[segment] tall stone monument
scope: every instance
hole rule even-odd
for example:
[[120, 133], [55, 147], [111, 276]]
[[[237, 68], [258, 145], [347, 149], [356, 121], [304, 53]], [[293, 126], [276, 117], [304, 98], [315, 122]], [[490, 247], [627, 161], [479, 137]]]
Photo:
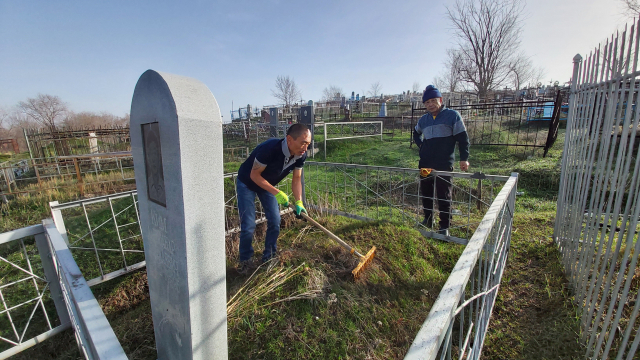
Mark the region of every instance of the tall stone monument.
[[219, 107], [214, 97], [206, 86], [195, 79], [149, 70], [142, 74], [136, 85], [132, 100], [130, 133], [138, 194], [140, 221], [144, 244], [156, 345], [159, 360], [189, 359], [227, 359], [226, 286], [222, 136], [222, 123]]

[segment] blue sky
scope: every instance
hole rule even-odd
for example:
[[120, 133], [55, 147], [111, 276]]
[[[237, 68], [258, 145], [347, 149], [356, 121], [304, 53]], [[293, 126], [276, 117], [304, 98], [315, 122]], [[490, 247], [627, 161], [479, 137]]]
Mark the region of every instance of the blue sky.
[[[271, 94], [277, 75], [293, 76], [305, 99], [319, 100], [325, 87], [336, 84], [347, 93], [368, 91], [372, 83], [379, 81], [384, 93], [399, 93], [410, 89], [415, 81], [425, 88], [442, 69], [446, 48], [454, 45], [450, 26], [444, 14], [451, 1], [279, 1], [275, 0], [257, 1], [58, 1], [0, 0], [0, 107], [8, 109], [25, 99], [43, 93], [59, 96], [74, 111], [109, 112], [119, 116], [129, 112], [135, 82], [145, 70], [152, 69], [196, 78], [208, 86], [219, 103], [225, 121], [229, 121], [232, 100], [235, 108], [249, 104], [260, 106], [278, 103]], [[526, 6], [522, 43], [522, 50], [531, 57], [535, 65], [546, 68], [546, 80], [569, 81], [573, 57], [577, 52], [584, 54], [626, 23], [620, 0], [529, 0]]]

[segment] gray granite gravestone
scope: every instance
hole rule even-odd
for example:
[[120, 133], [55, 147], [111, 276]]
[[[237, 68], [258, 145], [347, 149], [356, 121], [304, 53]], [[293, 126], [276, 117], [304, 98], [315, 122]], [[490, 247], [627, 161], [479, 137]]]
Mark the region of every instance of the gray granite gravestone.
[[186, 359], [227, 359], [226, 286], [222, 139], [222, 122], [219, 108], [214, 97], [206, 86], [195, 79], [148, 70], [138, 79], [133, 96], [130, 119], [130, 133], [139, 203], [140, 223], [143, 237], [157, 353], [160, 360]]
[[269, 108], [270, 126], [270, 137], [274, 138], [279, 137], [278, 130], [278, 109], [276, 108]]
[[314, 157], [316, 152], [314, 139], [314, 108], [312, 104], [308, 106], [301, 106], [299, 110], [299, 123], [306, 125], [310, 129], [312, 137], [312, 143], [308, 151], [311, 154], [308, 154]]

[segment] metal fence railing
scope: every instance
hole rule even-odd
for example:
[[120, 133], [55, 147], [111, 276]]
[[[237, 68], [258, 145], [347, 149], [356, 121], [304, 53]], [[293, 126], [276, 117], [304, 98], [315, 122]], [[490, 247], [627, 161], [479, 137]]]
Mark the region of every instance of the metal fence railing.
[[0, 269], [2, 273], [0, 280], [0, 300], [2, 307], [0, 314], [0, 350], [0, 359], [5, 359], [46, 340], [67, 329], [73, 328], [82, 354], [87, 359], [126, 359], [124, 352], [99, 305], [69, 251], [63, 239], [51, 221], [45, 219], [41, 225], [36, 225], [0, 234]]
[[351, 139], [366, 137], [370, 137], [379, 136], [381, 141], [383, 134], [383, 121], [367, 121], [365, 122], [333, 122], [317, 123], [313, 125], [317, 128], [322, 127], [321, 131], [316, 130], [314, 137], [319, 139], [321, 137], [324, 144], [324, 157], [326, 161], [327, 149], [327, 141]]
[[640, 23], [635, 23], [597, 48], [583, 61], [581, 55], [575, 55], [568, 121], [564, 148], [554, 238], [562, 254], [564, 267], [574, 292], [576, 305], [581, 311], [581, 339], [588, 349], [584, 357], [595, 359], [637, 359], [640, 340], [638, 316], [640, 312], [640, 269], [638, 265], [640, 250], [639, 231], [640, 205], [640, 109], [637, 105], [640, 83], [638, 67]]
[[[450, 236], [446, 237], [436, 232], [437, 228], [429, 228], [421, 224], [423, 217], [423, 207], [420, 186], [421, 180], [418, 169], [412, 169], [336, 163], [307, 162], [304, 172], [305, 178], [305, 194], [307, 203], [337, 214], [368, 220], [381, 220], [398, 222], [417, 227], [425, 236], [465, 244], [475, 230], [485, 212], [493, 200], [496, 193], [509, 177], [492, 175], [437, 171], [432, 171], [431, 176], [440, 181], [450, 182], [452, 188]], [[434, 219], [439, 218], [436, 211]]]
[[[532, 155], [541, 150], [544, 157], [555, 142], [561, 120], [566, 120], [566, 107], [562, 106], [562, 93], [558, 92], [555, 101], [527, 101], [482, 103], [452, 106], [450, 108], [460, 113], [466, 126], [470, 144], [509, 148]], [[413, 108], [412, 120], [414, 127], [420, 118], [426, 113], [426, 108]]]
[[[0, 196], [40, 192], [48, 190], [77, 187], [82, 195], [84, 195], [85, 185], [92, 185], [108, 183], [132, 183], [135, 179], [133, 161], [130, 150], [125, 152], [78, 155], [28, 159], [16, 161], [7, 161], [0, 164]], [[250, 155], [250, 149], [246, 146], [223, 148], [223, 162], [242, 162]], [[268, 129], [260, 131], [261, 139], [267, 140]]]
[[50, 130], [52, 129], [24, 129], [24, 135], [31, 158], [37, 158], [54, 157], [86, 154], [91, 153], [105, 153], [125, 151], [131, 151], [130, 146], [129, 127], [128, 126], [116, 126], [108, 128], [69, 128]]
[[478, 226], [452, 271], [404, 359], [449, 359], [453, 358], [464, 359], [479, 359], [504, 270], [510, 247], [511, 229], [514, 214], [517, 182], [517, 174], [512, 174], [501, 190]]
[[133, 161], [130, 152], [117, 153], [64, 156], [49, 158], [38, 158], [5, 163], [0, 169], [0, 190], [3, 195], [11, 195], [36, 192], [67, 187], [79, 187], [82, 193], [85, 183], [103, 183], [121, 181], [134, 180]]

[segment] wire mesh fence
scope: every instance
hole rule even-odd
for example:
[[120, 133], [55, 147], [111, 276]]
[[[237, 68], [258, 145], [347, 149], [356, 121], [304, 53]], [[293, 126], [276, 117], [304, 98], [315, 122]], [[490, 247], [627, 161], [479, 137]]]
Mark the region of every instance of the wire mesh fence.
[[575, 300], [581, 311], [581, 339], [587, 346], [585, 357], [595, 359], [613, 358], [618, 359], [635, 359], [640, 341], [638, 315], [640, 311], [638, 292], [640, 285], [640, 269], [637, 265], [640, 254], [640, 243], [638, 239], [640, 211], [640, 155], [638, 151], [640, 110], [636, 105], [638, 94], [638, 68], [639, 24], [635, 23], [591, 52], [584, 62], [578, 54], [574, 59], [574, 70], [563, 159], [554, 236], [562, 254], [564, 267], [575, 293]]
[[[423, 196], [420, 190], [421, 177], [417, 169], [396, 168], [350, 164], [308, 162], [305, 166], [305, 197], [310, 205], [329, 212], [365, 220], [380, 220], [397, 222], [416, 227], [427, 236], [444, 240], [465, 244], [473, 233], [497, 193], [508, 177], [491, 175], [433, 171], [429, 176], [448, 183], [452, 189], [450, 216], [452, 220], [449, 229], [450, 234], [446, 236], [439, 234], [434, 224], [421, 224], [424, 218], [423, 207]], [[437, 204], [439, 199], [435, 195], [432, 199]], [[434, 221], [439, 217], [439, 213], [434, 213]]]

